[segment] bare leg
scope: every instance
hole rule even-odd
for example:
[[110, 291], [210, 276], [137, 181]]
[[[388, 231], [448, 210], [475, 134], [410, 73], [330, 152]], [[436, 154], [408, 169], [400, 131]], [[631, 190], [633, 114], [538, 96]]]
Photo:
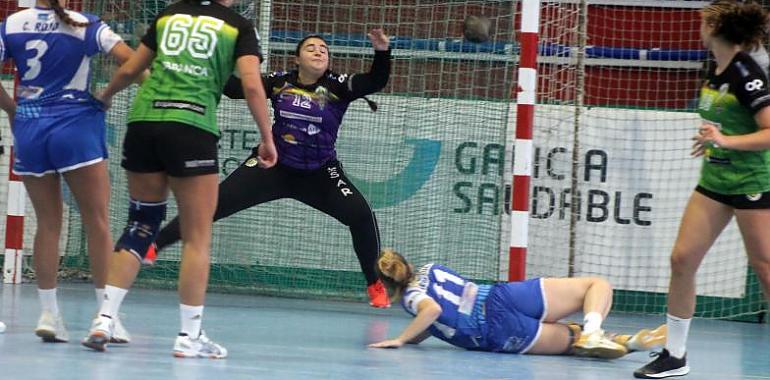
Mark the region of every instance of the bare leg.
[[594, 277], [582, 277], [580, 278], [545, 278], [543, 283], [546, 299], [547, 312], [544, 321], [554, 323], [574, 313], [582, 310], [584, 314], [596, 312], [606, 317], [610, 310], [612, 302], [612, 287], [605, 279]]
[[749, 262], [757, 275], [764, 293], [765, 299], [770, 302], [770, 233], [768, 233], [768, 226], [770, 226], [770, 209], [763, 209], [761, 210], [735, 210], [736, 219], [742, 234]]
[[87, 237], [87, 244], [94, 284], [96, 288], [104, 288], [106, 282], [109, 260], [113, 247], [108, 217], [109, 195], [109, 180], [105, 160], [96, 164], [77, 169], [63, 174], [64, 178], [67, 182], [79, 207]]
[[538, 339], [532, 347], [525, 353], [530, 354], [559, 355], [568, 352], [572, 343], [571, 339], [571, 335], [567, 326], [559, 323], [542, 323], [541, 330]]
[[33, 249], [33, 261], [39, 289], [53, 289], [57, 287], [57, 275], [59, 264], [59, 240], [61, 231], [63, 207], [62, 203], [60, 178], [58, 174], [49, 174], [41, 177], [27, 176], [22, 176], [22, 180], [33, 205], [37, 220], [37, 229], [35, 235]]
[[677, 239], [671, 255], [671, 276], [668, 300], [668, 313], [676, 317], [689, 319], [693, 316], [695, 308], [695, 274], [706, 253], [732, 217], [734, 209], [715, 201], [695, 191], [689, 201], [681, 222]]
[[[128, 185], [131, 198], [145, 202], [161, 202], [167, 199], [168, 195], [168, 183], [167, 178], [164, 172], [150, 173], [141, 173], [127, 172]], [[131, 287], [141, 267], [140, 263], [134, 255], [122, 249], [113, 256], [107, 281], [109, 285], [124, 289], [127, 289]]]
[[168, 180], [177, 200], [183, 246], [178, 289], [181, 303], [185, 305], [198, 306], [204, 305], [209, 273], [211, 236], [213, 216], [215, 211], [218, 191], [218, 176], [214, 174], [181, 178], [172, 177]]

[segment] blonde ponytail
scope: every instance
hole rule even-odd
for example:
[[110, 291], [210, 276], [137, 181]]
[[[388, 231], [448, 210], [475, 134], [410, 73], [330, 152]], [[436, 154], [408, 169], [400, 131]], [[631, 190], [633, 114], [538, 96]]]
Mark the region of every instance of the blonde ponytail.
[[378, 258], [375, 269], [384, 284], [389, 288], [390, 294], [393, 294], [395, 298], [399, 298], [409, 284], [413, 276], [412, 270], [409, 264], [404, 257], [397, 252], [391, 249], [383, 249]]

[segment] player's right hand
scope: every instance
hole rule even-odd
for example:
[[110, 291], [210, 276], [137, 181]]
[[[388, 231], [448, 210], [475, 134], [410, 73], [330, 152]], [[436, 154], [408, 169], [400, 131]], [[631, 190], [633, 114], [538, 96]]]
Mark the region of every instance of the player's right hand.
[[388, 339], [390, 340], [385, 340], [380, 342], [369, 344], [368, 347], [373, 348], [398, 348], [402, 346], [405, 343], [398, 339]]
[[274, 166], [277, 162], [278, 154], [274, 143], [271, 138], [270, 140], [264, 140], [259, 144], [258, 149], [259, 166], [263, 168], [270, 168]]
[[103, 93], [99, 93], [95, 95], [94, 94], [95, 99], [101, 103], [102, 107], [103, 110], [106, 111], [110, 109], [111, 105], [111, 97], [105, 97], [104, 98]]

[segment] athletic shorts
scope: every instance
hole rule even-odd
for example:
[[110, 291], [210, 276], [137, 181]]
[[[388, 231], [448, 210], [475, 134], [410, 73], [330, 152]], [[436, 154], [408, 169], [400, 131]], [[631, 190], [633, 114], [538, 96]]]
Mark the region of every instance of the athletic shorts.
[[173, 177], [185, 177], [218, 173], [218, 158], [217, 143], [219, 138], [214, 134], [193, 126], [176, 122], [131, 122], [128, 126], [123, 145], [123, 158], [120, 165], [129, 172], [144, 173], [164, 172]]
[[519, 282], [514, 282], [494, 285], [485, 302], [486, 336], [487, 349], [490, 351], [522, 354], [527, 352], [536, 341], [540, 333], [542, 321], [546, 314], [546, 301], [541, 278], [537, 278]]
[[63, 112], [57, 115], [33, 117], [15, 117], [13, 129], [15, 161], [13, 167], [13, 172], [18, 175], [42, 176], [46, 174], [66, 172], [97, 163], [108, 158], [108, 152], [106, 142], [105, 113], [101, 109], [95, 107], [78, 107], [76, 112]]
[[694, 190], [715, 201], [726, 205], [736, 209], [770, 209], [770, 192], [759, 193], [755, 194], [745, 194], [727, 195], [714, 192], [704, 188], [701, 186], [697, 186]]

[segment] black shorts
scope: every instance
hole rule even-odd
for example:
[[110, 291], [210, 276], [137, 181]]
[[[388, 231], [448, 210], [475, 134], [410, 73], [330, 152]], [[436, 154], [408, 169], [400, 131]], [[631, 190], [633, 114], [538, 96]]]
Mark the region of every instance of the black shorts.
[[199, 128], [187, 124], [175, 122], [129, 122], [123, 145], [123, 157], [120, 165], [128, 171], [140, 173], [166, 172], [170, 177], [185, 177], [218, 173], [218, 136]]
[[697, 185], [696, 189], [694, 190], [713, 200], [731, 207], [735, 209], [770, 209], [770, 192], [759, 193], [755, 194], [741, 194], [727, 195], [714, 192]]

